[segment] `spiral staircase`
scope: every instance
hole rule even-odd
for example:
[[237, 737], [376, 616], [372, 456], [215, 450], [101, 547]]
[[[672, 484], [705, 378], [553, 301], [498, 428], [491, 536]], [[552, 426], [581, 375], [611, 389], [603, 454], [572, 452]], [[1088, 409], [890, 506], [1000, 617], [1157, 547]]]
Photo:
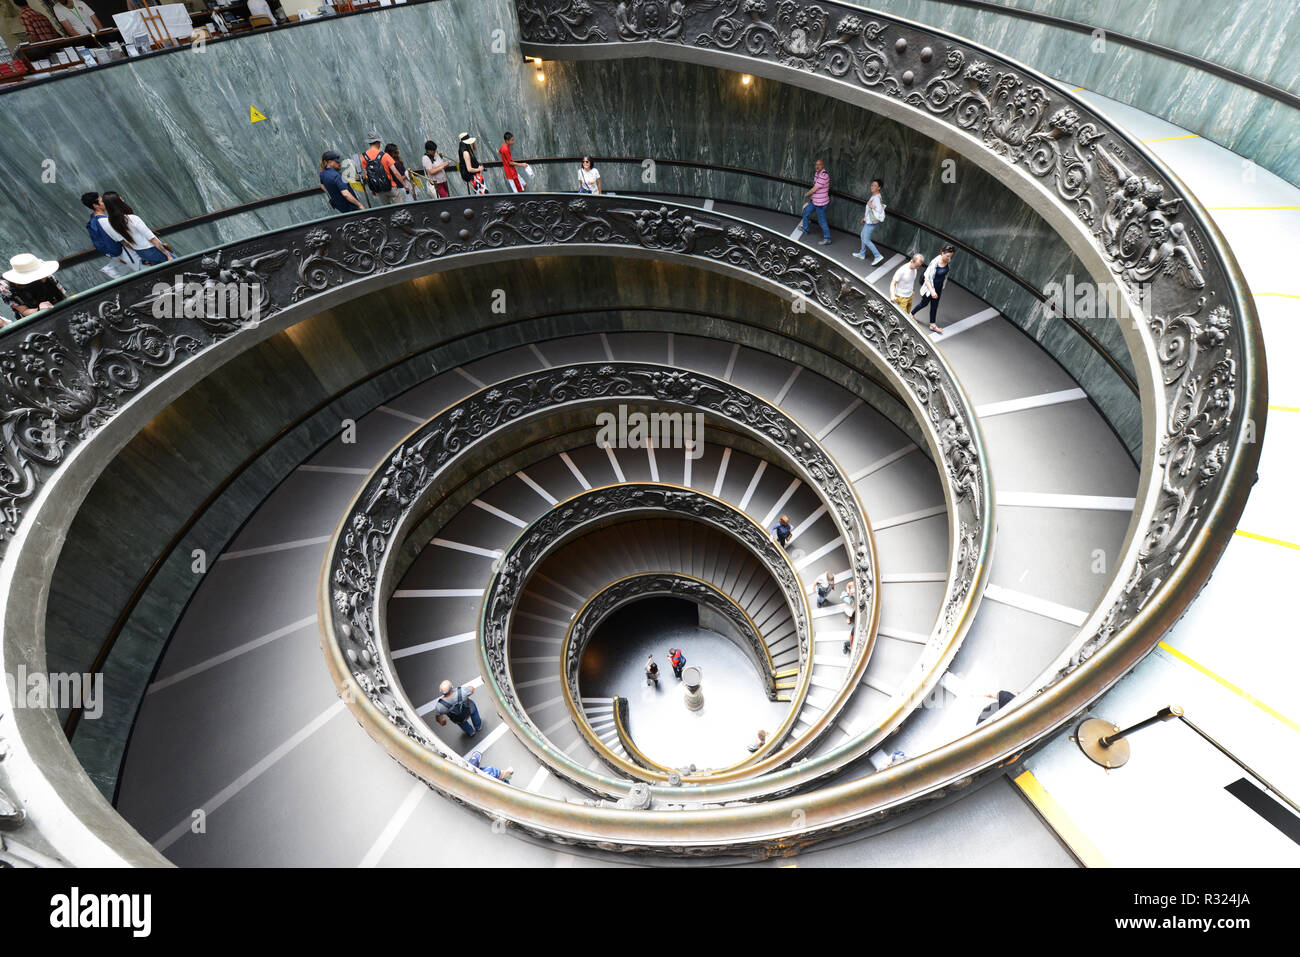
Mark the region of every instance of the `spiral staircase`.
[[[1203, 287], [1194, 297], [1167, 272], [1144, 275], [1156, 294], [1126, 327], [1144, 431], [1137, 462], [1083, 386], [976, 290], [948, 286], [941, 336], [931, 340], [887, 301], [900, 250], [875, 269], [849, 258], [856, 241], [842, 232], [828, 249], [792, 236], [789, 216], [713, 198], [534, 195], [427, 202], [274, 233], [193, 266], [256, 281], [265, 294], [256, 317], [162, 329], [141, 319], [148, 283], [130, 278], [52, 312], [18, 349], [35, 379], [50, 365], [73, 368], [103, 394], [95, 412], [60, 417], [60, 442], [43, 445], [31, 430], [43, 405], [6, 434], [11, 480], [3, 589], [7, 662], [44, 652], [13, 636], [42, 633], [43, 602], [27, 600], [58, 559], [49, 543], [120, 448], [203, 376], [314, 316], [388, 287], [414, 290], [436, 273], [479, 268], [567, 287], [573, 298], [487, 328], [477, 321], [448, 333], [435, 364], [399, 343], [384, 375], [341, 391], [360, 411], [304, 458], [281, 439], [256, 459], [281, 477], [210, 563], [177, 619], [132, 721], [111, 809], [85, 780], [45, 775], [64, 741], [50, 716], [14, 715], [18, 758], [0, 767], [30, 810], [15, 839], [42, 863], [391, 865], [448, 861], [480, 853], [510, 864], [655, 862], [666, 857], [722, 863], [801, 854], [812, 860], [895, 829], [940, 828], [951, 809], [1003, 801], [1007, 772], [1062, 729], [1146, 655], [1208, 577], [1252, 480], [1259, 444], [1241, 440], [1241, 422], [1263, 423], [1262, 352], [1232, 256], [1189, 194], [1182, 215], [1206, 252]], [[776, 730], [751, 754], [752, 726], [736, 724], [733, 762], [665, 762], [636, 744], [646, 702], [584, 693], [583, 657], [602, 619], [635, 598], [689, 594], [732, 617], [734, 646]], [[519, 0], [525, 54], [553, 56], [685, 55], [815, 86], [912, 119], [960, 150], [988, 151], [934, 94], [917, 103], [908, 90], [937, 89], [963, 43], [883, 16], [895, 59], [918, 58], [906, 74], [893, 68], [868, 30], [856, 74], [781, 61], [758, 13], [721, 29], [692, 13], [707, 42], [617, 25], [546, 0]], [[1142, 267], [1108, 244], [1101, 216], [1112, 198], [1082, 157], [1097, 135], [1064, 154], [1055, 135], [1021, 166], [993, 157], [1098, 274], [1131, 284]], [[750, 290], [754, 313], [686, 315], [632, 289], [581, 314], [582, 270], [605, 259], [615, 271], [655, 262]], [[601, 442], [596, 416], [619, 409], [704, 417], [700, 444]], [[476, 736], [433, 720], [442, 680], [472, 688], [483, 722]], [[1072, 860], [1036, 818], [1013, 818], [1026, 859], [1055, 864]], [[1135, 143], [1127, 160], [1177, 192], [1180, 184]], [[1085, 105], [1073, 104], [1110, 145], [1126, 139]], [[768, 534], [779, 514], [791, 515], [794, 537], [784, 550]], [[813, 580], [828, 571], [838, 583], [830, 604], [818, 607]], [[1001, 690], [1017, 697], [988, 721], [980, 715]], [[639, 672], [644, 658], [591, 664], [586, 667]], [[475, 308], [464, 298], [443, 303], [449, 315]], [[482, 771], [487, 765], [514, 770], [507, 783]], [[706, 695], [715, 659], [701, 650]]]

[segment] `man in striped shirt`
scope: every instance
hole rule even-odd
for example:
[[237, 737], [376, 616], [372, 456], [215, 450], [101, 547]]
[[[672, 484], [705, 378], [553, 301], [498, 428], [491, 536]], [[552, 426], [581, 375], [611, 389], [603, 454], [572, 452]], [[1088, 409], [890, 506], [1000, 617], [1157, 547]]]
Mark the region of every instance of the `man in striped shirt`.
[[59, 39], [61, 35], [48, 18], [28, 5], [28, 0], [13, 0], [19, 9], [19, 14], [22, 26], [27, 35], [28, 40], [33, 43]]
[[823, 234], [822, 246], [831, 244], [831, 237], [826, 215], [826, 209], [830, 201], [830, 178], [822, 159], [818, 158], [815, 162], [815, 173], [812, 187], [805, 194], [806, 204], [803, 210], [801, 232], [806, 235], [810, 230], [810, 219], [815, 211]]

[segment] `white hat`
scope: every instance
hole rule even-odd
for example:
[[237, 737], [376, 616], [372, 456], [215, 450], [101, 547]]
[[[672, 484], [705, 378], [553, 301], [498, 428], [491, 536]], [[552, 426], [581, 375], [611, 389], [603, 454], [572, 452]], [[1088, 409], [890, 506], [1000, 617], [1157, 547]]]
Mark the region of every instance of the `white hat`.
[[476, 144], [476, 137], [470, 136], [466, 133], [462, 133], [460, 139], [460, 141], [468, 145], [472, 146]]
[[53, 275], [59, 268], [59, 263], [55, 261], [44, 261], [31, 254], [20, 254], [11, 258], [10, 263], [12, 268], [2, 274], [5, 279], [20, 285], [30, 284]]

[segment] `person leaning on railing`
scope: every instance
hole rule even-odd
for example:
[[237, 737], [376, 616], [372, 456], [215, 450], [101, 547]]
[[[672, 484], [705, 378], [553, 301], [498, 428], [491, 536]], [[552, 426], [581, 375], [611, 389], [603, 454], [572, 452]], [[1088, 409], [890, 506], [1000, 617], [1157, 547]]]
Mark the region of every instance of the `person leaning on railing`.
[[[0, 301], [11, 309], [15, 319], [21, 319], [51, 307], [66, 297], [66, 293], [53, 276], [59, 268], [58, 261], [44, 261], [31, 254], [21, 254], [11, 258], [9, 270], [4, 272], [0, 284]], [[11, 320], [2, 317], [0, 324], [7, 325]]]
[[355, 195], [341, 174], [341, 158], [338, 152], [330, 150], [322, 154], [319, 177], [321, 188], [326, 194], [332, 208], [341, 213], [347, 213], [357, 209], [365, 209], [364, 205]]
[[384, 148], [385, 153], [393, 159], [393, 169], [403, 184], [405, 195], [404, 201], [410, 202], [415, 200], [414, 187], [404, 163], [401, 158], [399, 147], [394, 143], [387, 143]]
[[369, 148], [360, 156], [364, 167], [363, 173], [368, 190], [383, 206], [403, 202], [408, 185], [404, 177], [397, 172], [394, 158], [383, 150], [381, 137], [377, 131], [372, 131], [368, 138]]
[[583, 157], [578, 172], [579, 193], [599, 194], [603, 192], [599, 170], [595, 168], [592, 158], [588, 155]]
[[467, 132], [463, 132], [458, 139], [458, 163], [461, 176], [466, 184], [467, 192], [471, 194], [486, 195], [489, 191], [485, 183], [484, 172], [485, 168], [478, 162], [475, 151], [476, 137], [470, 136]]
[[436, 141], [426, 140], [425, 145], [425, 151], [421, 159], [426, 179], [430, 185], [430, 194], [432, 198], [444, 198], [450, 195], [447, 182], [446, 171], [455, 165], [444, 157], [438, 151]]

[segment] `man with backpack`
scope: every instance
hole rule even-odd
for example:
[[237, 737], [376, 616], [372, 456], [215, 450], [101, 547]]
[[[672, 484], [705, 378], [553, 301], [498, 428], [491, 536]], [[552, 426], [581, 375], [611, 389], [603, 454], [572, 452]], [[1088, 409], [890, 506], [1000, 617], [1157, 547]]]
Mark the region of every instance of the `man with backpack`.
[[107, 220], [107, 213], [101, 194], [93, 192], [87, 192], [81, 196], [81, 202], [93, 213], [86, 227], [93, 246], [111, 261], [100, 269], [110, 277], [116, 277], [141, 268], [142, 264], [129, 248], [108, 236], [103, 227]]
[[405, 201], [407, 192], [410, 188], [405, 178], [397, 168], [395, 159], [383, 149], [382, 139], [377, 131], [371, 131], [369, 138], [369, 147], [362, 155], [364, 181], [367, 189], [381, 205], [399, 204]]
[[681, 681], [682, 675], [682, 670], [686, 663], [685, 657], [680, 648], [671, 648], [668, 653], [669, 660], [676, 678]]
[[435, 719], [440, 726], [445, 726], [449, 718], [460, 727], [467, 736], [473, 736], [480, 730], [482, 723], [477, 707], [471, 698], [473, 691], [472, 686], [454, 686], [450, 680], [444, 680], [440, 687], [441, 697], [436, 701], [434, 709]]

